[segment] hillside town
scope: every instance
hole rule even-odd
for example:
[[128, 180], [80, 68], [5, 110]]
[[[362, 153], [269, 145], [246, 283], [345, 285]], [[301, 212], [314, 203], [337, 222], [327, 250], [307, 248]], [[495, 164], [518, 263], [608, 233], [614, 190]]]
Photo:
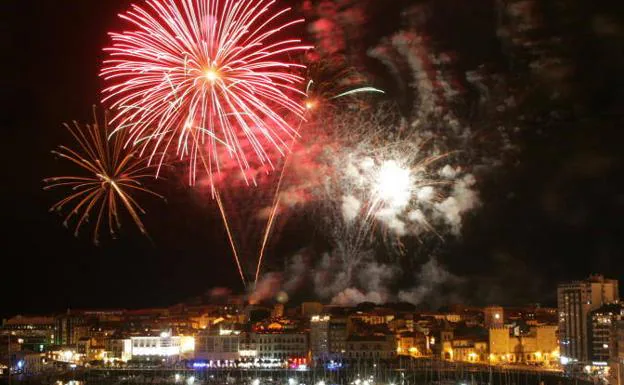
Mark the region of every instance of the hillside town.
[[522, 368], [528, 370], [563, 371], [621, 384], [620, 372], [624, 363], [624, 304], [619, 301], [617, 281], [591, 275], [587, 280], [563, 283], [558, 286], [558, 308], [535, 305], [520, 307], [487, 306], [479, 307], [455, 305], [436, 311], [425, 311], [406, 303], [384, 304], [363, 303], [353, 307], [338, 307], [317, 302], [257, 304], [247, 304], [243, 296], [229, 295], [216, 298], [199, 298], [166, 308], [89, 310], [72, 308], [60, 314], [33, 316], [19, 315], [3, 320], [0, 344], [0, 368], [6, 373], [30, 375], [81, 368], [146, 368], [151, 367], [203, 369], [240, 368], [308, 369], [321, 367], [328, 370], [357, 365], [375, 365], [391, 367], [400, 359], [425, 359], [481, 365]]

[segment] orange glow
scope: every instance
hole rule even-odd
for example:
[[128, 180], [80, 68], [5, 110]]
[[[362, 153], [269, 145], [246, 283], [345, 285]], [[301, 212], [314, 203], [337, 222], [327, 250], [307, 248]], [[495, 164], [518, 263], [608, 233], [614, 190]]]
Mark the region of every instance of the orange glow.
[[283, 329], [283, 325], [279, 324], [281, 323], [274, 322], [274, 323], [269, 324], [268, 327], [269, 330], [279, 330]]
[[318, 104], [319, 103], [315, 100], [311, 99], [312, 100], [307, 100], [305, 103], [305, 107], [307, 110], [311, 110], [316, 108]]

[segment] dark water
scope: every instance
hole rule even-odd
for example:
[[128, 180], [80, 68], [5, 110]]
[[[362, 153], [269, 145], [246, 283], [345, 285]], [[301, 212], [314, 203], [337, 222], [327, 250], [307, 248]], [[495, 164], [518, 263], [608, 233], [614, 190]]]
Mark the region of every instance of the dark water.
[[[361, 368], [337, 371], [311, 370], [307, 371], [281, 370], [200, 370], [99, 370], [79, 371], [60, 374], [33, 377], [23, 376], [13, 376], [12, 384], [31, 385], [590, 385], [591, 382], [562, 376], [560, 373], [550, 372], [511, 370], [478, 370], [462, 368], [451, 370], [426, 370], [394, 369], [378, 370], [374, 368]], [[8, 377], [0, 378], [0, 385], [8, 384]]]

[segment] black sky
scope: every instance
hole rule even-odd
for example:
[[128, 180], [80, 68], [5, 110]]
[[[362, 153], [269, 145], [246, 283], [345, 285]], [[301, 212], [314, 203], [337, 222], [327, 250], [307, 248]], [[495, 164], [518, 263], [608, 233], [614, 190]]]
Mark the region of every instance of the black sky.
[[[219, 285], [241, 289], [220, 222], [208, 206], [200, 204], [183, 185], [166, 187], [169, 203], [151, 202], [146, 220], [152, 240], [140, 237], [129, 225], [120, 240], [94, 247], [86, 233], [78, 239], [61, 225], [61, 219], [47, 210], [58, 196], [42, 191], [42, 178], [56, 174], [61, 166], [49, 151], [69, 138], [60, 123], [73, 120], [85, 121], [90, 118], [91, 105], [98, 102], [101, 83], [98, 74], [103, 56], [101, 49], [108, 41], [107, 32], [121, 27], [116, 14], [128, 8], [128, 0], [11, 0], [2, 2], [0, 32], [2, 59], [0, 127], [3, 133], [2, 170], [2, 233], [0, 279], [0, 317], [16, 313], [41, 313], [73, 307], [131, 307], [169, 305]], [[624, 279], [624, 207], [621, 106], [622, 73], [600, 71], [601, 62], [609, 63], [599, 47], [593, 47], [593, 57], [578, 57], [583, 72], [578, 74], [585, 109], [581, 117], [555, 127], [537, 127], [524, 136], [518, 164], [500, 169], [481, 181], [483, 205], [466, 219], [463, 239], [448, 241], [439, 253], [448, 269], [471, 282], [474, 302], [507, 301], [511, 302], [552, 301], [556, 281], [580, 278], [597, 271], [614, 278]], [[295, 234], [307, 232], [305, 227], [288, 231]]]

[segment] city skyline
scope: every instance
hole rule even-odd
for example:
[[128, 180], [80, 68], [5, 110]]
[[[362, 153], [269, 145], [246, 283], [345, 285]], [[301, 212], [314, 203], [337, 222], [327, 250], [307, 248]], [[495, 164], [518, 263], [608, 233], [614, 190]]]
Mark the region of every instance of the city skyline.
[[617, 293], [619, 282], [595, 274], [582, 280], [562, 283], [557, 288], [558, 307], [542, 307], [538, 305], [515, 307], [497, 305], [479, 306], [456, 305], [443, 310], [425, 310], [403, 304], [380, 305], [364, 303], [353, 306], [328, 305], [318, 302], [250, 304], [246, 298], [226, 292], [214, 293], [213, 297], [163, 308], [125, 309], [69, 309], [65, 312], [32, 316], [17, 315], [3, 320], [0, 329], [0, 375], [11, 373], [25, 378], [67, 372], [77, 377], [109, 370], [138, 373], [157, 370], [164, 377], [173, 376], [178, 383], [181, 378], [213, 377], [223, 371], [249, 376], [262, 377], [257, 371], [268, 371], [272, 375], [327, 377], [338, 375], [356, 380], [363, 376], [372, 383], [382, 377], [397, 375], [397, 371], [411, 374], [440, 370], [456, 373], [466, 370], [473, 375], [486, 368], [489, 373], [515, 371], [529, 375], [604, 381], [621, 385], [620, 373], [624, 362], [624, 307]]

